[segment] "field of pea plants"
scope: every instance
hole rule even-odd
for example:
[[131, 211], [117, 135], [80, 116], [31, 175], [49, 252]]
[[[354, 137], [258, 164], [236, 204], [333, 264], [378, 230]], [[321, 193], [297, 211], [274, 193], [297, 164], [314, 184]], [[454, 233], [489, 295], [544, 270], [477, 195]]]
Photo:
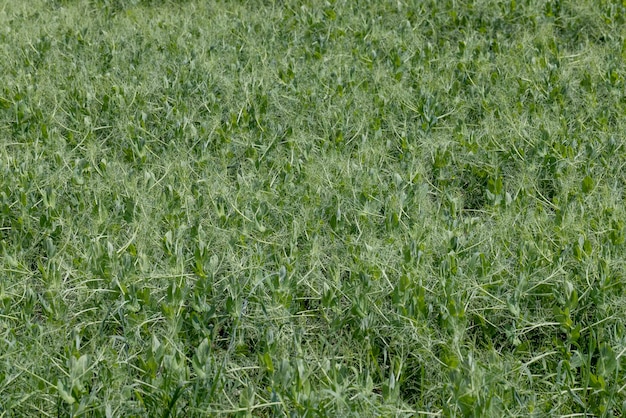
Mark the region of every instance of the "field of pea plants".
[[623, 0], [238, 0], [0, 0], [0, 417], [201, 417], [205, 416], [372, 417], [440, 416], [445, 417], [611, 417], [626, 414], [626, 7]]

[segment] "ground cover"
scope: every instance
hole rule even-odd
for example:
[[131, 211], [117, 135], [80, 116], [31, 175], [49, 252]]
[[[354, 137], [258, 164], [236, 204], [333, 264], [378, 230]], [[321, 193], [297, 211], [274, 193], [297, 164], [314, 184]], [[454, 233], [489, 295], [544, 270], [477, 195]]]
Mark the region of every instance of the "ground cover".
[[626, 4], [619, 1], [472, 0], [376, 1], [222, 1], [36, 0], [26, 2], [0, 1], [0, 416], [229, 416], [613, 416], [626, 413], [626, 313], [624, 237]]

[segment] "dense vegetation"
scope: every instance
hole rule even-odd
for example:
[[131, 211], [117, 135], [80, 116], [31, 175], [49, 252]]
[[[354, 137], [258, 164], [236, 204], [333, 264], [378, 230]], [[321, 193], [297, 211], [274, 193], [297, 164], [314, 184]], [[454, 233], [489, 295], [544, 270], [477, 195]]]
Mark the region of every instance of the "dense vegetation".
[[320, 416], [611, 416], [626, 413], [625, 143], [626, 121], [626, 3], [616, 0], [233, 1], [1, 0], [0, 9], [0, 416], [201, 416], [205, 415]]

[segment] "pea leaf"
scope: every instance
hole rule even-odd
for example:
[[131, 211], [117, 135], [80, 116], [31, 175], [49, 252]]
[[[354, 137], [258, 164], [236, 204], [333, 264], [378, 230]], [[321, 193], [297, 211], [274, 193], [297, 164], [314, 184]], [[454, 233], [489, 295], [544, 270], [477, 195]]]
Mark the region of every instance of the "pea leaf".
[[592, 178], [588, 175], [583, 179], [582, 184], [582, 191], [587, 194], [591, 192], [594, 186], [594, 182]]

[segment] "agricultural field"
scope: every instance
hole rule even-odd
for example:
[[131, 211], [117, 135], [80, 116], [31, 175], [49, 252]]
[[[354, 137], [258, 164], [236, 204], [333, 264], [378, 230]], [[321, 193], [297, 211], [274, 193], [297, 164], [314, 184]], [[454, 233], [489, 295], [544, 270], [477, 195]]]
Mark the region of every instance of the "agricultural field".
[[378, 1], [0, 0], [0, 417], [197, 417], [208, 416], [387, 417], [626, 416], [626, 2], [619, 0], [382, 0]]

